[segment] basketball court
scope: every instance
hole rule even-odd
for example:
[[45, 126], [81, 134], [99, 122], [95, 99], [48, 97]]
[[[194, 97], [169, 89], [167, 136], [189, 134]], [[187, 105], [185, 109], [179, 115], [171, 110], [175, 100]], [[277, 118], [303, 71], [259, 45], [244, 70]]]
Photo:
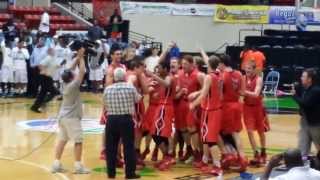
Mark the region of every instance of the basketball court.
[[[83, 123], [85, 136], [84, 144], [83, 163], [93, 171], [88, 175], [75, 175], [72, 173], [73, 169], [73, 159], [72, 144], [68, 145], [63, 156], [62, 161], [68, 172], [63, 174], [59, 173], [55, 174], [50, 173], [51, 164], [54, 160], [53, 155], [55, 140], [55, 136], [54, 132], [56, 128], [54, 119], [57, 113], [60, 102], [54, 101], [48, 104], [46, 108], [46, 113], [38, 114], [33, 113], [29, 109], [32, 103], [31, 99], [0, 99], [0, 113], [1, 119], [0, 124], [0, 179], [21, 180], [34, 180], [44, 179], [48, 180], [55, 179], [66, 180], [70, 179], [75, 180], [101, 180], [107, 178], [105, 171], [105, 162], [98, 159], [101, 146], [101, 134], [104, 128], [98, 124], [101, 111], [102, 94], [83, 93], [82, 97], [84, 104], [84, 119]], [[289, 96], [282, 98], [266, 98], [265, 104], [269, 112], [269, 118], [271, 126], [271, 130], [267, 135], [268, 156], [282, 152], [286, 149], [296, 147], [297, 141], [297, 135], [299, 124], [299, 116], [297, 112], [297, 106]], [[178, 163], [169, 171], [161, 172], [153, 168], [153, 164], [148, 156], [147, 161], [147, 167], [140, 171], [142, 179], [164, 180], [165, 179], [215, 179], [212, 177], [200, 174], [189, 165]], [[251, 156], [250, 144], [244, 130], [242, 136], [247, 155]], [[225, 172], [224, 179], [238, 177], [239, 173], [231, 173]], [[262, 172], [263, 168], [250, 168], [247, 172], [254, 173]], [[118, 179], [124, 179], [124, 174], [122, 169], [118, 169]]]

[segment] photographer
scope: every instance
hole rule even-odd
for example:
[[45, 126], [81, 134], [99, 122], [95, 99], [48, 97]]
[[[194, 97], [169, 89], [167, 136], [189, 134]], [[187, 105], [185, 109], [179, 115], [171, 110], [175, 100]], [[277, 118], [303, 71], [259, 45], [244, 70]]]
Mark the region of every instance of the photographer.
[[283, 160], [288, 171], [284, 174], [283, 174], [270, 179], [275, 180], [300, 180], [305, 179], [312, 180], [316, 180], [320, 179], [320, 172], [307, 166], [304, 166], [303, 160], [301, 155], [301, 151], [297, 149], [291, 149], [293, 150], [288, 150], [282, 154], [279, 154], [272, 157], [260, 179], [261, 180], [268, 180], [270, 176], [273, 169], [274, 168], [280, 165]]
[[[59, 130], [58, 135], [58, 142], [56, 146], [55, 153], [55, 160], [52, 166], [52, 173], [61, 172], [65, 172], [60, 161], [64, 148], [68, 141], [68, 140], [72, 140], [74, 143], [75, 169], [74, 173], [79, 174], [86, 174], [90, 173], [90, 170], [86, 169], [81, 162], [82, 148], [82, 140], [83, 142], [81, 122], [82, 116], [82, 105], [80, 97], [80, 86], [83, 79], [85, 73], [84, 56], [85, 48], [78, 49], [77, 60], [75, 61], [70, 69], [65, 70], [61, 76], [64, 84], [63, 97], [62, 105], [61, 106], [58, 117]], [[76, 76], [72, 71], [79, 63], [79, 72]]]
[[310, 151], [311, 142], [313, 142], [318, 152], [320, 151], [320, 87], [316, 84], [316, 80], [317, 74], [316, 69], [310, 68], [303, 71], [301, 78], [301, 85], [296, 85], [293, 91], [291, 92], [295, 95], [293, 97], [300, 107], [301, 121], [300, 121], [299, 144], [299, 148], [302, 152], [302, 156], [307, 156]]

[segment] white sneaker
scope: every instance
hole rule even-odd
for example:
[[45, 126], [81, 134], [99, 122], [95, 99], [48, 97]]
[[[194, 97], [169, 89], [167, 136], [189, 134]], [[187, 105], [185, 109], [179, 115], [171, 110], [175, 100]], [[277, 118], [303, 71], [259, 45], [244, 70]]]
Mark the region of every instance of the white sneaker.
[[66, 172], [66, 168], [65, 170], [61, 164], [53, 164], [51, 170], [52, 173], [62, 173]]
[[188, 164], [192, 164], [192, 163], [194, 159], [194, 158], [195, 157], [191, 156], [183, 163]]
[[82, 165], [75, 167], [74, 175], [75, 174], [87, 174], [91, 173], [91, 171], [83, 166], [84, 165]]

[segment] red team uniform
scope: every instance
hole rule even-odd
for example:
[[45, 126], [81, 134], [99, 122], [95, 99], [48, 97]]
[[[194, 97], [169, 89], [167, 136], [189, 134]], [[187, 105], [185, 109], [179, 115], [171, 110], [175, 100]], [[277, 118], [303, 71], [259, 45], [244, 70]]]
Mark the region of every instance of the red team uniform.
[[230, 134], [236, 132], [240, 132], [242, 129], [242, 120], [241, 122], [242, 114], [242, 105], [239, 101], [240, 97], [240, 93], [242, 77], [241, 73], [242, 72], [233, 70], [234, 71], [226, 72], [228, 71], [223, 72], [222, 76], [223, 80], [223, 104], [222, 108], [223, 114], [222, 132], [226, 134]]
[[175, 116], [174, 110], [173, 103], [175, 97], [176, 85], [174, 78], [172, 78], [170, 87], [164, 88], [166, 87], [160, 86], [157, 90], [159, 94], [159, 98], [158, 105], [155, 112], [153, 120], [153, 124], [151, 127], [151, 134], [157, 136], [165, 137], [167, 138], [171, 137], [172, 133], [172, 127]]
[[[144, 117], [145, 109], [143, 98], [142, 98], [139, 103], [136, 103], [135, 106], [135, 111], [132, 119], [134, 122], [135, 133], [142, 133], [142, 126]], [[135, 86], [139, 94], [143, 94], [143, 90], [142, 92], [140, 81], [136, 81], [133, 85]], [[131, 75], [137, 76], [136, 75], [135, 73], [131, 71], [127, 71], [127, 78]]]
[[[247, 95], [244, 99], [243, 113], [245, 126], [249, 130], [256, 130], [259, 132], [264, 132], [265, 130], [264, 115], [263, 100], [262, 102], [263, 98], [261, 95], [258, 97], [249, 97]], [[246, 77], [246, 81], [245, 86], [247, 91], [251, 91], [252, 92], [255, 90], [258, 77], [256, 74], [255, 76], [251, 77]]]
[[218, 142], [220, 130], [221, 130], [222, 109], [222, 99], [223, 93], [222, 95], [223, 82], [219, 74], [215, 72], [209, 74], [211, 77], [211, 81], [212, 79], [211, 85], [208, 96], [204, 99], [202, 100], [201, 105], [202, 112], [201, 125], [201, 138], [202, 142], [207, 143], [213, 143]]
[[157, 82], [156, 84], [152, 86], [154, 90], [149, 93], [149, 105], [144, 115], [142, 126], [142, 129], [145, 131], [150, 132], [153, 124], [155, 115], [159, 102], [159, 94], [157, 90], [158, 90], [160, 86]]
[[188, 95], [201, 89], [201, 86], [198, 80], [198, 75], [199, 71], [195, 68], [190, 74], [183, 71], [179, 71], [178, 74], [178, 83], [180, 87], [180, 89], [185, 88], [188, 90], [187, 94], [182, 96], [178, 102], [177, 101], [176, 112], [181, 112], [176, 114], [175, 124], [177, 129], [181, 129], [189, 127], [199, 127], [199, 121], [197, 118], [199, 114], [199, 110], [191, 111], [190, 112], [189, 106]]

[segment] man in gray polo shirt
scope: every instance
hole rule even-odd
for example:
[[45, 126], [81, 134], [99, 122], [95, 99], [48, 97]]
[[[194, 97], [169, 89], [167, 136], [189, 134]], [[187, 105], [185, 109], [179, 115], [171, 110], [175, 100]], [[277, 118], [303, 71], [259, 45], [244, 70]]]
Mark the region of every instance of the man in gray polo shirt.
[[[58, 142], [55, 151], [55, 160], [52, 167], [52, 171], [53, 173], [65, 171], [60, 162], [61, 157], [65, 146], [67, 144], [68, 140], [72, 140], [74, 143], [75, 169], [74, 173], [79, 174], [87, 174], [91, 172], [84, 167], [81, 162], [82, 148], [82, 140], [83, 142], [81, 122], [82, 116], [82, 105], [80, 97], [80, 86], [83, 79], [85, 73], [84, 52], [84, 48], [80, 48], [82, 49], [78, 50], [77, 59], [72, 66], [70, 70], [65, 70], [62, 75], [62, 79], [64, 83], [63, 98], [62, 104], [59, 112], [58, 119], [59, 129], [57, 137], [58, 137]], [[79, 64], [79, 75], [74, 75], [72, 71]]]

